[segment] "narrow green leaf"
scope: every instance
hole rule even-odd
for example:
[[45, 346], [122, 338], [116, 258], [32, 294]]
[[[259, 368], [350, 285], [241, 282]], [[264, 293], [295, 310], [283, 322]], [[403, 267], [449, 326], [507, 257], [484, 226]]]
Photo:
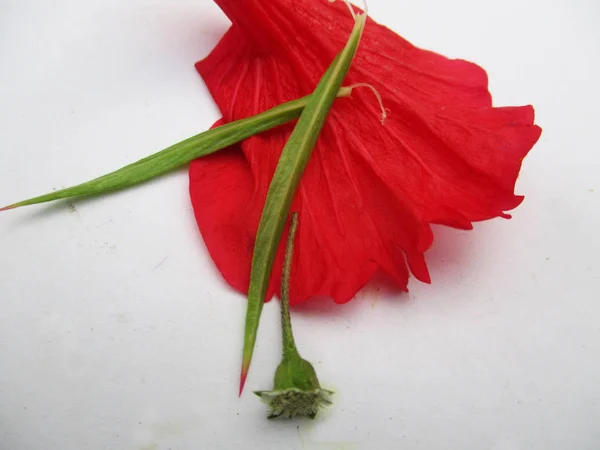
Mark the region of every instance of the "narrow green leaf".
[[[282, 104], [254, 116], [217, 127], [196, 135], [145, 158], [103, 176], [81, 184], [15, 203], [0, 209], [0, 211], [67, 198], [97, 195], [126, 188], [157, 177], [186, 164], [194, 159], [208, 155], [237, 143], [252, 136], [298, 118], [310, 99], [310, 95], [302, 98]], [[353, 88], [341, 88], [337, 93], [338, 97], [349, 96]]]
[[296, 189], [336, 95], [343, 82], [357, 49], [366, 20], [365, 14], [355, 17], [355, 24], [346, 46], [336, 57], [322, 78], [301, 115], [299, 120], [283, 150], [268, 191], [265, 206], [261, 217], [253, 254], [244, 337], [243, 357], [240, 384], [240, 395], [243, 389], [251, 361], [256, 340], [259, 322], [274, 260]]

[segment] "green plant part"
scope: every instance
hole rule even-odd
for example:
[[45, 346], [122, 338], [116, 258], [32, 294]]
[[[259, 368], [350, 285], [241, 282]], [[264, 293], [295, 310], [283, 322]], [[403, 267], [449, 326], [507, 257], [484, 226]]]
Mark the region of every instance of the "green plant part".
[[330, 398], [333, 392], [322, 388], [312, 364], [302, 358], [297, 349], [293, 336], [289, 303], [289, 290], [291, 266], [293, 254], [293, 242], [298, 224], [298, 214], [293, 212], [286, 249], [282, 280], [281, 307], [281, 317], [283, 352], [282, 360], [275, 372], [273, 390], [254, 392], [270, 407], [268, 418], [274, 418], [278, 417], [291, 418], [298, 416], [307, 416], [314, 419], [319, 409], [331, 404]]
[[341, 86], [356, 52], [366, 21], [366, 14], [355, 16], [355, 24], [345, 47], [336, 57], [318, 84], [283, 150], [270, 185], [259, 225], [253, 254], [245, 325], [242, 366], [240, 380], [240, 396], [243, 390], [251, 362], [261, 314], [275, 257], [294, 196], [301, 178], [337, 93]]
[[[309, 102], [310, 96], [305, 97], [285, 103], [251, 117], [217, 127], [196, 135], [140, 160], [108, 174], [81, 184], [15, 203], [0, 209], [3, 211], [23, 206], [43, 203], [61, 199], [98, 195], [127, 188], [165, 174], [184, 165], [197, 158], [209, 155], [258, 134], [298, 118], [303, 110]], [[337, 97], [349, 97], [354, 87], [341, 87], [337, 93]]]

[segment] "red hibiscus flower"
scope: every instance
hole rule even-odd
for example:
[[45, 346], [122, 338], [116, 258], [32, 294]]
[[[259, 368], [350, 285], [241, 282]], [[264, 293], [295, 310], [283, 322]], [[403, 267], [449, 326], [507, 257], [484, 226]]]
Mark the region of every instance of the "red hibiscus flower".
[[[431, 281], [423, 254], [432, 244], [431, 223], [469, 230], [475, 221], [508, 216], [505, 212], [518, 206], [524, 197], [514, 195], [514, 186], [524, 157], [540, 137], [541, 129], [535, 125], [532, 106], [493, 108], [485, 71], [471, 62], [450, 59], [416, 47], [383, 26], [368, 20], [359, 49], [345, 84], [369, 83], [380, 92], [390, 113], [384, 127], [380, 124], [378, 106], [368, 91], [353, 93], [353, 98], [336, 100], [298, 189], [292, 210], [300, 212], [301, 219], [296, 239], [296, 255], [291, 280], [291, 304], [298, 303], [313, 296], [329, 296], [339, 303], [349, 301], [380, 269], [406, 291], [410, 271], [420, 281]], [[233, 24], [209, 57], [195, 64], [227, 122], [243, 118], [310, 93], [338, 51], [343, 47], [354, 22], [344, 5], [321, 0], [215, 0]], [[211, 256], [227, 282], [240, 291], [247, 292], [254, 241], [266, 193], [282, 149], [292, 128], [291, 124], [251, 138], [237, 146], [193, 162], [190, 168], [190, 193], [198, 225]], [[273, 269], [268, 298], [279, 291], [284, 241]]]

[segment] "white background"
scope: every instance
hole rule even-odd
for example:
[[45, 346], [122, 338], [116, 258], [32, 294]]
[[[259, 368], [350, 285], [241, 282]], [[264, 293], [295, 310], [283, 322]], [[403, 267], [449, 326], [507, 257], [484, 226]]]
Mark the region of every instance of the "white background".
[[[187, 173], [185, 169], [129, 191], [97, 199], [26, 208], [0, 214], [0, 450], [380, 449], [501, 450], [590, 450], [600, 448], [600, 165], [600, 4], [595, 0], [435, 0], [401, 1], [370, 0], [371, 16], [422, 47], [475, 61], [487, 69], [496, 105], [533, 104], [544, 135], [525, 162], [516, 192], [527, 196], [510, 221], [499, 219], [478, 225], [470, 232], [436, 228], [436, 242], [427, 255], [434, 284], [412, 283], [410, 295], [399, 295], [375, 281], [346, 306], [316, 301], [293, 315], [300, 351], [314, 363], [323, 384], [337, 392], [334, 405], [314, 421], [266, 421], [265, 408], [250, 391], [270, 387], [279, 352], [278, 303], [265, 306], [256, 354], [244, 397], [238, 400], [237, 393], [245, 299], [226, 286], [210, 260], [196, 227], [187, 193]], [[210, 0], [0, 0], [0, 205], [84, 181], [117, 168], [209, 127], [219, 115], [192, 63], [209, 53], [229, 24], [226, 18]]]

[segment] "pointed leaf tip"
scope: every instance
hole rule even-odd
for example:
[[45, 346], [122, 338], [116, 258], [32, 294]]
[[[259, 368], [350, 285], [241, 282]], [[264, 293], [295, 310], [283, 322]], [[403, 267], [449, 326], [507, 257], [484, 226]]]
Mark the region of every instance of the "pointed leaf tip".
[[240, 380], [239, 393], [240, 398], [243, 392], [247, 377], [248, 373], [248, 368], [244, 363], [244, 365], [241, 372]]
[[6, 206], [2, 208], [0, 208], [0, 212], [6, 211], [9, 210], [14, 209], [18, 206], [15, 204], [7, 206]]

